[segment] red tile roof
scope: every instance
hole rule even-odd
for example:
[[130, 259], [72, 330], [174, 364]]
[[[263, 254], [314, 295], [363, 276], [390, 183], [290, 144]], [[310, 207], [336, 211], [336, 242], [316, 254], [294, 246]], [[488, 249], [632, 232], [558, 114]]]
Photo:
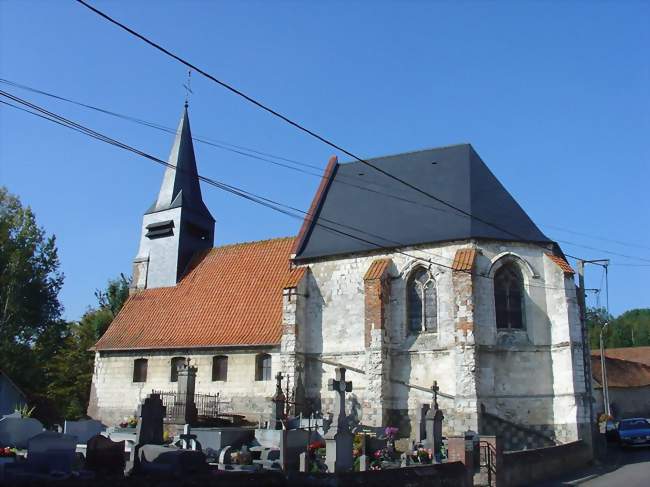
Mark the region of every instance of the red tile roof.
[[281, 336], [283, 288], [306, 271], [290, 268], [290, 257], [294, 237], [216, 247], [203, 253], [194, 260], [189, 271], [176, 286], [144, 290], [129, 297], [121, 311], [95, 346], [96, 350], [142, 349], [158, 349], [246, 345], [278, 345]]
[[378, 259], [372, 262], [365, 275], [363, 280], [368, 280], [379, 279], [384, 273], [387, 269], [391, 263], [391, 259], [387, 258], [382, 259]]
[[572, 268], [565, 259], [559, 256], [553, 255], [555, 254], [546, 253], [546, 256], [550, 258], [554, 263], [560, 267], [565, 274], [571, 274], [571, 275], [575, 274], [574, 270]]
[[477, 252], [476, 249], [469, 248], [471, 249], [460, 249], [456, 252], [454, 260], [452, 265], [452, 269], [456, 271], [472, 271]]
[[[650, 367], [650, 346], [640, 346], [638, 347], [614, 348], [609, 348], [605, 350], [605, 355], [606, 357], [641, 363]], [[600, 356], [599, 351], [594, 351], [592, 355]]]
[[[622, 388], [650, 386], [650, 367], [641, 363], [623, 360], [608, 357], [606, 352], [606, 360], [607, 382], [609, 387], [618, 387]], [[600, 356], [597, 354], [591, 354], [592, 376], [597, 385], [602, 387], [602, 377]]]

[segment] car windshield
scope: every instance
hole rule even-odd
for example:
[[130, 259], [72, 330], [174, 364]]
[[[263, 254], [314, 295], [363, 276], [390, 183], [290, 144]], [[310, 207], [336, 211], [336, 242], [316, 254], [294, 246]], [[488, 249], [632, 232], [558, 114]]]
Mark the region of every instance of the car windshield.
[[633, 420], [621, 421], [619, 425], [619, 430], [624, 430], [639, 429], [650, 428], [650, 424], [647, 420], [643, 419], [639, 419], [637, 420]]

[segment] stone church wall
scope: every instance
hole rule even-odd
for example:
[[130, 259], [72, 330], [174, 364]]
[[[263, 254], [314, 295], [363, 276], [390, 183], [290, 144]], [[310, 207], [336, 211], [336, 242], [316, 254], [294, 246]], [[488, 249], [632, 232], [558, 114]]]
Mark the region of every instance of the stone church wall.
[[[263, 350], [219, 350], [191, 350], [127, 352], [104, 352], [96, 354], [95, 366], [88, 414], [95, 419], [101, 420], [108, 425], [114, 425], [135, 414], [137, 407], [152, 390], [175, 391], [177, 383], [170, 381], [172, 357], [189, 357], [192, 365], [197, 367], [196, 392], [202, 394], [220, 394], [220, 399], [223, 403], [224, 411], [247, 415], [248, 420], [257, 421], [261, 414], [269, 414], [271, 410], [270, 398], [275, 393], [275, 380], [255, 381], [255, 358], [258, 353], [270, 353], [272, 358], [272, 377], [280, 370], [280, 356], [277, 351]], [[228, 355], [228, 366], [227, 381], [212, 381], [212, 358], [216, 355]], [[133, 383], [133, 362], [139, 358], [148, 358], [147, 382]]]
[[[386, 424], [400, 425], [401, 434], [415, 436], [412, 430], [422, 405], [431, 402], [430, 394], [403, 383], [429, 388], [436, 379], [441, 391], [457, 399], [439, 398], [440, 405], [447, 413], [446, 434], [458, 434], [468, 427], [480, 430], [480, 405], [493, 414], [565, 441], [578, 439], [578, 423], [587, 421], [579, 395], [585, 389], [580, 354], [575, 352], [580, 342], [574, 284], [536, 245], [518, 243], [474, 242], [441, 244], [436, 246], [408, 249], [403, 253], [376, 254], [328, 260], [310, 264], [303, 347], [306, 355], [355, 368], [360, 372], [348, 372], [354, 386], [347, 405], [362, 422], [367, 378], [364, 372], [364, 275], [375, 259], [391, 258], [389, 320], [386, 330], [390, 368], [385, 379], [388, 385]], [[436, 332], [408, 333], [406, 322], [406, 281], [411, 270], [420, 263], [409, 256], [432, 260], [445, 265], [431, 264], [431, 271], [437, 284], [438, 324]], [[523, 330], [496, 330], [493, 281], [478, 274], [492, 276], [498, 267], [505, 261], [517, 262], [525, 279], [525, 325]], [[468, 290], [472, 308], [472, 322], [467, 330], [457, 331], [458, 304], [455, 294], [451, 266], [457, 249], [472, 247], [479, 249]], [[334, 376], [334, 366], [313, 361], [307, 368], [307, 395], [322, 398], [321, 409], [326, 413], [334, 397], [327, 389], [327, 379]], [[459, 348], [459, 336], [471, 340]], [[473, 374], [472, 383], [465, 384], [468, 374]]]

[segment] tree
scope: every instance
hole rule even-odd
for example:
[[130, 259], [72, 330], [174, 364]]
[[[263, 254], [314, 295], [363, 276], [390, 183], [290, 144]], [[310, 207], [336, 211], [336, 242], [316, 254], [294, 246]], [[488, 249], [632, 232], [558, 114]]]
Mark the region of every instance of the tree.
[[63, 345], [53, 357], [46, 368], [46, 374], [48, 378], [47, 395], [53, 402], [61, 418], [72, 419], [77, 419], [85, 416], [87, 410], [94, 364], [94, 354], [90, 349], [103, 334], [119, 311], [128, 297], [129, 281], [121, 274], [120, 277], [109, 281], [105, 290], [97, 290], [95, 294], [98, 300], [98, 307], [88, 310], [79, 322], [72, 324]]
[[629, 310], [615, 318], [607, 313], [604, 308], [588, 308], [586, 314], [586, 321], [589, 333], [589, 342], [592, 350], [598, 350], [600, 346], [599, 338], [601, 329], [605, 323], [609, 323], [604, 335], [605, 348], [615, 348], [639, 346], [645, 346], [650, 345], [650, 309], [639, 309]]
[[[43, 385], [43, 378], [38, 372], [38, 364], [56, 349], [56, 344], [65, 335], [67, 326], [60, 318], [62, 308], [57, 296], [63, 284], [63, 275], [59, 270], [59, 263], [55, 236], [46, 236], [45, 230], [38, 226], [31, 208], [23, 206], [17, 197], [9, 193], [5, 187], [0, 187], [0, 355], [3, 369], [27, 392], [37, 392]], [[43, 358], [37, 356], [38, 350], [46, 354]]]

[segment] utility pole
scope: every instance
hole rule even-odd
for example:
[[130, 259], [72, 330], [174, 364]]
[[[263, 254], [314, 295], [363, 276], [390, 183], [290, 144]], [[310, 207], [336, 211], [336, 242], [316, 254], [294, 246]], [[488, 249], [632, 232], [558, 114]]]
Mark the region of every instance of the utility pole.
[[[579, 291], [578, 298], [581, 315], [581, 319], [583, 332], [585, 363], [585, 374], [589, 373], [587, 382], [588, 384], [587, 390], [591, 397], [593, 397], [593, 391], [591, 381], [591, 363], [587, 338], [586, 321], [586, 306], [584, 276], [584, 268], [585, 264], [589, 263], [603, 266], [607, 274], [609, 259], [584, 260], [578, 259], [577, 264], [579, 283]], [[607, 321], [601, 328], [599, 336], [600, 340], [601, 379], [601, 383], [603, 390], [603, 401], [606, 415], [610, 416], [611, 412], [610, 408], [605, 355], [605, 349], [603, 335], [609, 323]], [[590, 399], [590, 412], [593, 422], [593, 406]], [[609, 306], [607, 301], [607, 312], [609, 315]]]

